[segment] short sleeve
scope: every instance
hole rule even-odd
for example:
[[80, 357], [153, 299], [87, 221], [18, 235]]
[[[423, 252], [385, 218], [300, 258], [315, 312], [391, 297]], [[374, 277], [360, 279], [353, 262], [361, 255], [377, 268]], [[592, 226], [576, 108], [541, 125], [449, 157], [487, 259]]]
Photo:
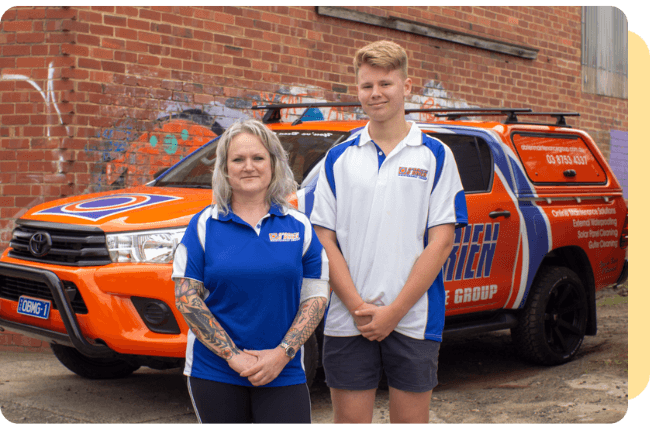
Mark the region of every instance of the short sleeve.
[[329, 294], [329, 267], [327, 255], [314, 231], [313, 227], [309, 225], [311, 232], [310, 242], [307, 247], [302, 259], [303, 271], [303, 283], [301, 293], [300, 302], [312, 297], [323, 297], [328, 298]]
[[432, 150], [435, 160], [435, 172], [433, 188], [429, 200], [429, 216], [427, 226], [429, 228], [438, 225], [452, 223], [458, 228], [466, 226], [468, 221], [467, 209], [465, 195], [455, 159], [452, 152], [449, 147], [436, 139], [428, 138], [439, 144], [428, 145]]
[[310, 218], [312, 224], [326, 228], [330, 230], [335, 230], [337, 213], [336, 206], [335, 186], [333, 169], [334, 159], [330, 151], [327, 155], [324, 162], [321, 167], [318, 177], [317, 184], [314, 193], [314, 200], [313, 207]]
[[210, 206], [192, 218], [179, 245], [175, 251], [173, 265], [172, 279], [187, 278], [202, 282], [204, 282], [204, 263], [206, 227], [207, 220], [210, 216]]

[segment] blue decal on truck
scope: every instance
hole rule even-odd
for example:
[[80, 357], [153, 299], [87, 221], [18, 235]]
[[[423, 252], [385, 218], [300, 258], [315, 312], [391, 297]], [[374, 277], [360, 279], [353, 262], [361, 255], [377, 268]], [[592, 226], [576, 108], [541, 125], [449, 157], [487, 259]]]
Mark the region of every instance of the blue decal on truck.
[[118, 194], [61, 205], [39, 211], [32, 215], [56, 215], [67, 216], [94, 221], [123, 212], [129, 211], [135, 209], [140, 209], [150, 206], [174, 200], [181, 199], [179, 197], [151, 194]]

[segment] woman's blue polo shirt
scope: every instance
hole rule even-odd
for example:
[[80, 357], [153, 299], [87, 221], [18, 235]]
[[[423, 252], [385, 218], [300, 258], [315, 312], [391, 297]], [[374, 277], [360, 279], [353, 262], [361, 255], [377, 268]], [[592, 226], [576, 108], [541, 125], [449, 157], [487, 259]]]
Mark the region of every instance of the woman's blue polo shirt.
[[[172, 279], [187, 278], [202, 282], [207, 290], [205, 303], [238, 348], [253, 350], [273, 349], [278, 346], [289, 329], [299, 309], [303, 279], [324, 282], [328, 280], [327, 257], [307, 217], [296, 210], [272, 205], [267, 215], [255, 226], [251, 226], [231, 211], [227, 215], [219, 214], [211, 205], [193, 217], [175, 253]], [[237, 385], [252, 386], [247, 378], [243, 378], [230, 368], [225, 360], [217, 356], [199, 341], [190, 330], [188, 334], [185, 375]], [[282, 386], [300, 384], [306, 381], [301, 349], [270, 386]]]

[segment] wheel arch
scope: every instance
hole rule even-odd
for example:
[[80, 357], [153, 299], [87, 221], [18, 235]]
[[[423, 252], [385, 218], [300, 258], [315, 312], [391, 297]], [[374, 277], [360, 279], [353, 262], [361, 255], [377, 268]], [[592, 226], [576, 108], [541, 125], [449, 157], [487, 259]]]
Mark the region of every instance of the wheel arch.
[[588, 257], [584, 250], [577, 246], [568, 246], [552, 250], [543, 260], [538, 270], [546, 266], [562, 266], [572, 270], [580, 279], [584, 287], [588, 302], [588, 317], [586, 331], [585, 335], [596, 335], [597, 329], [596, 303], [595, 294], [595, 280], [592, 268]]

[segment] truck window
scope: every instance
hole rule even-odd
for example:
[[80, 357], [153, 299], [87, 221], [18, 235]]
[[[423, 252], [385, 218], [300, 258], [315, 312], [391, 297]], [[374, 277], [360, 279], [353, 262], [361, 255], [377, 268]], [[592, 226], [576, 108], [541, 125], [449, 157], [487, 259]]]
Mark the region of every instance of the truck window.
[[493, 165], [491, 153], [487, 144], [483, 139], [475, 136], [454, 134], [428, 133], [431, 136], [440, 140], [448, 146], [454, 155], [458, 168], [462, 183], [466, 193], [473, 193], [488, 192], [491, 188], [491, 182], [493, 170]]
[[[304, 130], [298, 131], [290, 130], [276, 132], [283, 146], [289, 155], [289, 160], [296, 182], [301, 183], [304, 175], [314, 166], [332, 145], [343, 140], [349, 133], [345, 132], [310, 130]], [[212, 173], [216, 155], [216, 149], [217, 139], [194, 152], [157, 181], [154, 186], [201, 188], [211, 189], [212, 185]]]
[[553, 134], [516, 132], [511, 135], [514, 146], [523, 164], [529, 179], [535, 184], [555, 184], [560, 185], [579, 184], [583, 185], [590, 184], [604, 184], [607, 178], [605, 173], [580, 135], [565, 135]]
[[302, 183], [304, 175], [308, 173], [334, 144], [344, 141], [349, 134], [349, 132], [315, 130], [278, 130], [276, 133], [285, 149], [289, 154], [289, 160], [295, 179], [298, 184]]

